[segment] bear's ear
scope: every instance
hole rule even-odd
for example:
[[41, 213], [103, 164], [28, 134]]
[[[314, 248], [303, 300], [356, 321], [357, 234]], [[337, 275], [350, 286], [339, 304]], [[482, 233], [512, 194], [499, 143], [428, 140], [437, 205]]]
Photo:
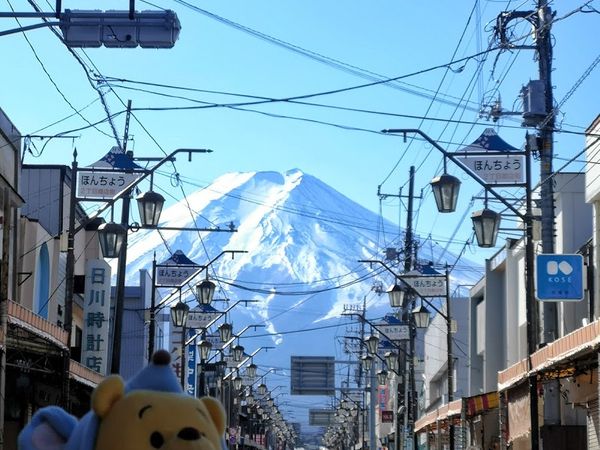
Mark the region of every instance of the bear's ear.
[[100, 418], [104, 418], [111, 409], [115, 402], [116, 402], [124, 396], [124, 384], [122, 378], [117, 375], [111, 375], [106, 378], [97, 386], [92, 395], [92, 409]]
[[211, 397], [204, 397], [199, 400], [204, 404], [210, 415], [219, 434], [223, 434], [225, 431], [225, 423], [226, 421], [225, 412], [220, 402], [215, 399]]
[[18, 439], [18, 448], [21, 450], [63, 450], [77, 423], [75, 418], [60, 408], [55, 406], [50, 406], [39, 410], [34, 415], [31, 421], [21, 432]]

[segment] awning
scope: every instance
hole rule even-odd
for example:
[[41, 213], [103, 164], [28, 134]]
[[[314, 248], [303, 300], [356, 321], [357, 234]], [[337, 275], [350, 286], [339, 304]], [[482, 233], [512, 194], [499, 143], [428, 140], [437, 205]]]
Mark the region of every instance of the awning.
[[462, 399], [461, 399], [450, 402], [449, 404], [444, 405], [420, 418], [415, 422], [414, 431], [416, 433], [427, 427], [435, 424], [440, 421], [444, 421], [450, 418], [460, 416], [462, 407]]
[[70, 377], [77, 381], [90, 387], [95, 388], [104, 378], [102, 375], [73, 360], [70, 360], [70, 365], [69, 372]]
[[[12, 301], [8, 301], [8, 323], [13, 324], [34, 334], [64, 350], [67, 350], [67, 332], [61, 328], [57, 326], [37, 315], [28, 309]], [[26, 345], [26, 342], [21, 342], [21, 345]]]
[[498, 391], [504, 391], [516, 385], [525, 380], [528, 376], [538, 374], [551, 369], [560, 368], [560, 366], [575, 360], [596, 351], [600, 346], [600, 320], [595, 321], [568, 334], [550, 343], [546, 346], [532, 354], [530, 358], [531, 367], [528, 369], [528, 360], [526, 358], [498, 373]]
[[498, 407], [499, 405], [499, 396], [498, 392], [492, 392], [470, 397], [465, 399], [466, 405], [466, 413], [469, 418], [474, 416]]

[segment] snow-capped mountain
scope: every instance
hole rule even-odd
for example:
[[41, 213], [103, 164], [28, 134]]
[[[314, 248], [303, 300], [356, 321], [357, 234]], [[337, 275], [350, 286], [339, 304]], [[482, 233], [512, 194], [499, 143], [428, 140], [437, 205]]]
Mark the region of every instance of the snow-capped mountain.
[[[342, 354], [336, 355], [336, 337], [345, 335], [349, 318], [341, 315], [345, 305], [367, 303], [368, 317], [380, 317], [390, 311], [387, 295], [378, 295], [374, 286], [388, 286], [394, 278], [380, 266], [376, 267], [357, 261], [361, 259], [384, 259], [385, 253], [378, 238], [381, 220], [379, 216], [347, 198], [318, 179], [295, 169], [285, 173], [269, 172], [235, 173], [225, 174], [206, 187], [188, 195], [186, 199], [166, 209], [161, 216], [163, 227], [218, 227], [226, 231], [233, 222], [236, 232], [159, 231], [141, 231], [130, 234], [128, 249], [127, 284], [137, 283], [139, 269], [150, 269], [154, 251], [158, 263], [167, 260], [173, 252], [180, 250], [193, 261], [203, 266], [224, 250], [247, 251], [232, 258], [226, 254], [208, 267], [209, 276], [217, 281], [218, 289], [215, 298], [235, 300], [255, 300], [246, 307], [240, 305], [231, 311], [235, 331], [249, 324], [258, 324], [266, 327], [248, 331], [240, 340], [249, 353], [260, 346], [276, 347], [257, 354], [255, 361], [263, 371], [270, 367], [281, 368], [277, 373], [269, 375], [270, 385], [289, 385], [290, 356], [334, 356], [338, 359], [347, 359]], [[451, 274], [457, 283], [466, 284], [474, 282], [478, 277], [473, 271]], [[305, 406], [292, 421], [306, 422], [308, 414]], [[397, 236], [395, 242], [386, 246], [401, 248], [403, 236]], [[223, 311], [228, 304], [216, 301], [213, 306]], [[294, 405], [304, 405], [304, 398], [292, 397]], [[400, 271], [401, 264], [388, 261]], [[385, 228], [393, 229], [395, 225], [388, 223]]]

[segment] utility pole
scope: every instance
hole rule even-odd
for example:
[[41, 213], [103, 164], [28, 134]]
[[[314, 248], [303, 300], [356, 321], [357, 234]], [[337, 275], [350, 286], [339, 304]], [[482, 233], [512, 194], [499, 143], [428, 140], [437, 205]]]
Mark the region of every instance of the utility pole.
[[[553, 88], [551, 79], [552, 67], [552, 57], [551, 30], [553, 15], [545, 0], [538, 0], [538, 7], [537, 48], [539, 72], [539, 76], [544, 85], [544, 101], [546, 116], [540, 126], [538, 133], [541, 144], [539, 151], [540, 160], [542, 240], [542, 253], [554, 253], [554, 209], [553, 168], [553, 132], [555, 124], [553, 98]], [[542, 302], [542, 324], [541, 343], [548, 343], [553, 341], [558, 337], [557, 328], [557, 304], [553, 302]]]
[[[122, 323], [124, 307], [125, 278], [126, 272], [129, 216], [130, 206], [130, 202], [132, 191], [128, 190], [122, 198], [121, 225], [125, 227], [125, 232], [121, 249], [118, 258], [117, 274], [115, 294], [115, 301], [112, 356], [111, 361], [111, 374], [118, 374], [120, 370], [122, 330]], [[129, 121], [131, 110], [131, 100], [129, 100], [127, 106], [127, 111], [125, 129], [122, 148], [124, 153], [127, 154], [126, 150], [128, 138]], [[133, 152], [130, 153], [133, 160]]]
[[77, 155], [77, 151], [74, 149], [71, 173], [69, 220], [67, 234], [66, 276], [65, 297], [65, 313], [64, 328], [67, 333], [67, 349], [64, 356], [62, 395], [62, 403], [66, 411], [70, 411], [70, 379], [69, 375], [70, 365], [70, 352], [72, 336], [73, 308], [74, 282], [74, 269], [75, 261], [74, 250], [76, 198], [77, 173], [78, 169]]
[[[541, 240], [543, 253], [555, 253], [554, 243], [555, 229], [553, 170], [553, 134], [555, 123], [555, 117], [552, 78], [552, 54], [551, 31], [554, 14], [545, 0], [537, 0], [536, 11], [514, 11], [502, 13], [498, 19], [498, 27], [501, 43], [505, 48], [532, 49], [537, 53], [539, 80], [543, 87], [543, 114], [537, 116], [541, 119], [527, 124], [537, 126], [538, 151], [540, 160]], [[558, 325], [557, 304], [553, 302], [542, 302], [541, 305], [532, 305], [532, 336], [528, 337], [529, 344], [528, 355], [536, 350], [535, 342], [547, 344], [558, 338]], [[544, 381], [544, 405], [543, 409], [544, 425], [560, 425], [560, 392], [558, 380]], [[535, 34], [535, 46], [512, 45], [508, 40], [506, 30], [508, 22], [516, 18], [527, 20], [533, 26]], [[532, 450], [537, 450], [539, 442], [536, 418], [532, 410], [531, 425], [532, 430], [531, 443]], [[530, 379], [530, 401], [537, 397], [537, 381]]]
[[[555, 123], [555, 117], [552, 78], [552, 53], [551, 32], [553, 13], [545, 0], [538, 0], [537, 5], [538, 24], [536, 37], [539, 77], [544, 86], [544, 103], [546, 116], [538, 128], [541, 190], [541, 217], [542, 253], [555, 253], [554, 239], [555, 235], [553, 169], [553, 134]], [[543, 409], [544, 425], [560, 425], [560, 388], [558, 380], [551, 380], [544, 383], [544, 396]], [[540, 343], [546, 344], [558, 339], [558, 325], [557, 302], [541, 302], [541, 332], [539, 338]]]
[[[405, 399], [407, 410], [406, 418], [408, 423], [406, 424], [409, 431], [409, 437], [412, 441], [412, 448], [417, 448], [417, 440], [414, 431], [414, 426], [417, 416], [417, 406], [414, 359], [415, 355], [415, 347], [416, 329], [411, 312], [414, 306], [414, 297], [410, 295], [405, 296], [406, 301], [404, 307], [404, 315], [409, 324], [410, 339], [409, 340], [408, 365], [410, 391]], [[414, 184], [415, 168], [411, 165], [409, 173], [409, 192], [407, 212], [407, 221], [405, 239], [405, 253], [404, 268], [406, 273], [412, 270], [414, 262], [413, 256], [414, 248], [412, 228], [413, 224], [412, 220], [413, 214]]]
[[[417, 442], [414, 427], [418, 412], [416, 394], [415, 371], [414, 363], [416, 330], [411, 312], [414, 305], [414, 297], [407, 294], [402, 309], [402, 321], [409, 324], [410, 336], [407, 349], [404, 343], [404, 358], [405, 376], [403, 382], [404, 391], [403, 393], [406, 412], [403, 417], [403, 427], [400, 427], [398, 412], [400, 406], [401, 390], [402, 385], [398, 383], [397, 388], [396, 429], [397, 450], [407, 446], [405, 442], [400, 443], [400, 436], [405, 437], [401, 429], [408, 430], [407, 440], [411, 440], [412, 448], [417, 448]], [[409, 172], [409, 191], [407, 199], [407, 214], [404, 247], [404, 271], [409, 272], [413, 267], [415, 259], [415, 251], [413, 233], [414, 187], [415, 167], [411, 166]], [[394, 197], [403, 198], [402, 194], [395, 195], [391, 194], [382, 194], [379, 189], [377, 194], [381, 197]]]

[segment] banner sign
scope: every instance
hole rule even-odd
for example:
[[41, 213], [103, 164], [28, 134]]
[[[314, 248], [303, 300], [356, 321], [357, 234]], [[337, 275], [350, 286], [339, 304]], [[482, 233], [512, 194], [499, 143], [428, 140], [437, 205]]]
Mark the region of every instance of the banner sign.
[[384, 423], [393, 423], [393, 411], [389, 410], [381, 410], [381, 422]]
[[181, 344], [182, 328], [176, 327], [172, 325], [170, 326], [169, 341], [169, 348], [171, 355], [171, 366], [175, 373], [179, 380], [181, 376], [181, 371], [184, 370], [182, 366], [181, 348]]
[[[196, 344], [195, 340], [186, 347], [186, 366], [187, 370], [186, 383], [186, 391], [188, 395], [195, 397], [196, 393], [196, 366], [197, 368], [196, 359]], [[194, 330], [187, 330], [187, 336], [186, 341], [195, 336], [196, 334]]]
[[109, 325], [111, 290], [111, 269], [109, 264], [102, 259], [86, 260], [85, 269], [85, 279], [83, 313], [82, 361], [85, 366], [103, 375], [107, 373], [109, 335]]

